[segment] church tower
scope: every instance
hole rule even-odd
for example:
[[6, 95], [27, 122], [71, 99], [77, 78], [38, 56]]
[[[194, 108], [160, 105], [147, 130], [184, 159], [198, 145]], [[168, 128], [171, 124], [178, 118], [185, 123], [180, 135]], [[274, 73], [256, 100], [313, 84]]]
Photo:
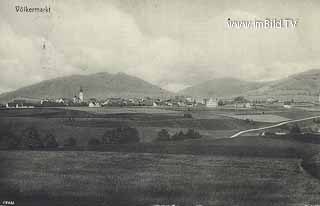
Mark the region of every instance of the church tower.
[[83, 102], [84, 100], [84, 95], [82, 87], [80, 86], [79, 96], [80, 102]]

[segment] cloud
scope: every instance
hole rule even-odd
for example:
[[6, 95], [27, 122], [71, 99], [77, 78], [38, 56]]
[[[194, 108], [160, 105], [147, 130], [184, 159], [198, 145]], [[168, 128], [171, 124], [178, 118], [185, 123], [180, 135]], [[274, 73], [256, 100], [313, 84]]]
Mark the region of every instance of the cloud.
[[[15, 12], [14, 6], [22, 2], [5, 0], [0, 3], [0, 71], [4, 74], [0, 76], [0, 91], [10, 90], [46, 79], [71, 74], [82, 74], [100, 72], [125, 72], [142, 78], [148, 81], [173, 90], [214, 78], [228, 76], [251, 80], [273, 79], [320, 66], [318, 59], [320, 51], [318, 47], [319, 43], [320, 28], [314, 21], [319, 18], [320, 14], [313, 12], [319, 9], [319, 4], [312, 0], [309, 5], [297, 1], [288, 6], [281, 1], [277, 4], [273, 2], [258, 1], [253, 5], [251, 1], [233, 4], [226, 2], [210, 1], [191, 2], [179, 1], [134, 2], [118, 1], [44, 1], [33, 0], [26, 3], [30, 6], [42, 6], [49, 3], [52, 8], [52, 14], [20, 14]], [[279, 30], [273, 29], [269, 30], [229, 29], [226, 25], [227, 18], [243, 20], [262, 19], [269, 17], [285, 18], [290, 17], [299, 19], [297, 29]], [[277, 10], [273, 9], [276, 4]]]

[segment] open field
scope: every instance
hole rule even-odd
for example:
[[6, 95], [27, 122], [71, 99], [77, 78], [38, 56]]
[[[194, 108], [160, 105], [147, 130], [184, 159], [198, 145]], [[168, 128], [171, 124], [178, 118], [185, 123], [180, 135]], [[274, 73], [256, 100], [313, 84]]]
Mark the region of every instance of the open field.
[[226, 156], [186, 155], [182, 154], [176, 155], [141, 153], [131, 153], [76, 151], [55, 152], [37, 151], [0, 151], [1, 165], [0, 191], [2, 195], [15, 200], [17, 205], [149, 205], [160, 204], [193, 205], [197, 204], [208, 205], [243, 205], [247, 206], [266, 205], [293, 205], [316, 204], [320, 202], [320, 183], [300, 168], [300, 159], [291, 157], [287, 158], [275, 157], [271, 158], [267, 155], [259, 157], [244, 156]]
[[180, 131], [187, 131], [190, 127], [200, 132], [204, 139], [215, 139], [228, 137], [237, 131], [267, 125], [264, 123], [252, 123], [229, 117], [225, 117], [220, 115], [216, 115], [209, 119], [186, 118], [180, 113], [164, 114], [166, 113], [125, 113], [117, 114], [113, 113], [107, 114], [96, 114], [89, 112], [58, 108], [35, 108], [37, 109], [9, 110], [4, 110], [0, 111], [0, 124], [5, 128], [9, 130], [18, 136], [22, 134], [25, 129], [31, 127], [35, 128], [43, 137], [47, 132], [55, 135], [59, 144], [62, 145], [65, 139], [72, 137], [76, 139], [79, 146], [85, 146], [90, 138], [96, 138], [101, 139], [103, 135], [107, 130], [119, 127], [128, 126], [137, 128], [142, 142], [151, 142], [157, 138], [158, 132], [162, 129], [167, 129], [171, 135]]
[[[64, 147], [47, 151], [0, 151], [0, 197], [15, 201], [16, 205], [116, 205], [139, 205], [174, 204], [178, 206], [191, 205], [241, 205], [245, 206], [282, 205], [299, 205], [320, 204], [320, 182], [309, 168], [313, 168], [314, 162], [304, 164], [306, 159], [320, 151], [319, 141], [311, 142], [293, 138], [246, 136], [233, 139], [225, 138], [238, 131], [267, 125], [270, 123], [256, 122], [248, 122], [244, 120], [224, 116], [211, 110], [211, 118], [201, 118], [201, 114], [194, 118], [184, 118], [182, 114], [147, 113], [95, 114], [90, 112], [50, 108], [32, 110], [25, 110], [18, 112], [13, 110], [0, 113], [1, 126], [8, 128], [18, 136], [24, 129], [31, 126], [36, 128], [41, 136], [50, 131], [54, 133], [60, 146], [70, 136], [77, 140], [78, 145], [73, 147]], [[131, 126], [137, 128], [141, 138], [141, 143], [132, 144], [87, 146], [87, 141], [91, 138], [101, 138], [105, 131], [120, 126]], [[189, 128], [194, 128], [204, 136], [200, 139], [171, 142], [154, 142], [158, 131], [165, 128], [172, 134], [181, 130], [185, 131]]]
[[64, 109], [77, 110], [82, 111], [99, 114], [113, 114], [132, 113], [142, 113], [149, 114], [147, 113], [158, 114], [175, 114], [179, 113], [181, 112], [172, 110], [164, 109], [163, 109], [155, 107], [101, 107], [97, 108], [81, 107], [64, 107]]
[[227, 115], [227, 116], [238, 119], [254, 121], [255, 122], [261, 122], [274, 123], [286, 121], [290, 120], [290, 119], [276, 115], [268, 114], [261, 114], [259, 115]]

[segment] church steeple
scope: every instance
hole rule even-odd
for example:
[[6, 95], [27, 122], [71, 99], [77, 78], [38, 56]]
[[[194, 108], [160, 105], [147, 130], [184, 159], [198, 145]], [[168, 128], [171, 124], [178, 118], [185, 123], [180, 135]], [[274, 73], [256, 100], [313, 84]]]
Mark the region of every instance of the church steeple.
[[79, 96], [80, 102], [83, 102], [84, 100], [84, 93], [81, 85], [80, 87]]

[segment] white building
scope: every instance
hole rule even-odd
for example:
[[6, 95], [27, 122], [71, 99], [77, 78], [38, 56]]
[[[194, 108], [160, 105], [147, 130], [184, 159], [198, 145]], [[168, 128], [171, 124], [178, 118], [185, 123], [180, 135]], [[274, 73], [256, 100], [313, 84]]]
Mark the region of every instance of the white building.
[[88, 106], [92, 108], [96, 108], [101, 107], [100, 103], [96, 102], [90, 102]]
[[65, 102], [63, 98], [58, 98], [60, 99], [56, 99], [56, 103], [64, 104]]
[[246, 108], [251, 108], [251, 104], [249, 103], [245, 103], [244, 106]]
[[84, 95], [82, 87], [80, 87], [79, 96], [80, 102], [81, 104], [84, 100]]
[[212, 107], [217, 107], [218, 105], [218, 99], [215, 99], [215, 100], [212, 98], [211, 98], [206, 102], [206, 106], [209, 107], [214, 108]]

